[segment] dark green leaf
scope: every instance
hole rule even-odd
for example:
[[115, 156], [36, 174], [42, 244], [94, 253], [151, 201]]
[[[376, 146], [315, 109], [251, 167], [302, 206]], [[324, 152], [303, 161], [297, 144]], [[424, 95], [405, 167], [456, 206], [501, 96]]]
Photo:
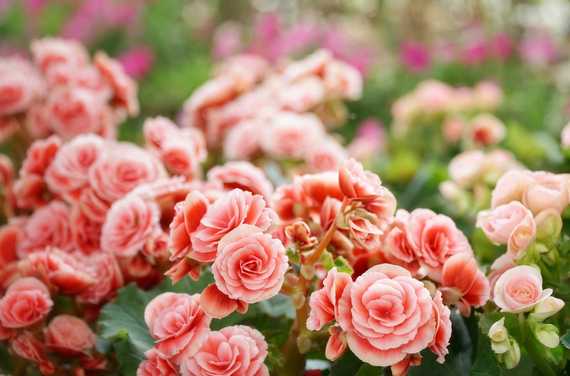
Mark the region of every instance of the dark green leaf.
[[566, 349], [570, 349], [570, 330], [568, 330], [560, 339], [561, 343]]

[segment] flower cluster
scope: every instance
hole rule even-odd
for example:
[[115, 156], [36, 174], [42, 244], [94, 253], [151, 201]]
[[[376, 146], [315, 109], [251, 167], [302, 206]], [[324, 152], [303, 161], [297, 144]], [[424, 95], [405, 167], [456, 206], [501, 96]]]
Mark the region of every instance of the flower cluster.
[[345, 99], [354, 100], [360, 97], [362, 89], [362, 79], [359, 72], [349, 65], [333, 58], [329, 52], [322, 50], [314, 53], [304, 59], [276, 69], [270, 69], [270, 65], [262, 58], [251, 55], [242, 55], [232, 58], [219, 67], [216, 76], [194, 92], [184, 105], [182, 123], [186, 126], [192, 126], [204, 130], [209, 146], [222, 148], [227, 159], [252, 159], [260, 155], [266, 155], [275, 159], [305, 160], [315, 170], [334, 170], [345, 157], [345, 152], [337, 140], [326, 134], [324, 124], [333, 124], [341, 122], [345, 111], [341, 101]]
[[91, 62], [85, 47], [75, 41], [55, 38], [45, 38], [33, 42], [31, 46], [33, 61], [16, 57], [0, 58], [0, 95], [2, 99], [0, 106], [0, 140], [4, 140], [16, 131], [20, 129], [35, 138], [42, 138], [54, 133], [67, 140], [82, 133], [95, 133], [108, 138], [114, 138], [118, 124], [128, 115], [136, 115], [138, 111], [138, 101], [136, 97], [136, 84], [126, 74], [119, 63], [99, 51]]
[[[556, 292], [552, 287], [562, 286], [565, 276], [563, 271], [568, 258], [564, 247], [560, 247], [563, 224], [562, 216], [569, 203], [568, 189], [570, 182], [568, 175], [541, 171], [513, 170], [504, 174], [498, 181], [492, 193], [490, 209], [479, 213], [477, 224], [492, 243], [506, 249], [505, 253], [498, 257], [491, 266], [489, 277], [492, 289], [492, 301], [500, 313], [488, 313], [489, 319], [495, 321], [488, 331], [493, 351], [497, 354], [497, 359], [510, 369], [517, 366], [521, 357], [521, 345], [524, 343], [543, 348], [542, 353], [548, 354], [559, 346], [559, 334], [557, 314], [565, 305], [565, 301], [551, 295]], [[521, 332], [532, 332], [531, 338], [521, 336]], [[532, 353], [532, 357], [541, 356]]]

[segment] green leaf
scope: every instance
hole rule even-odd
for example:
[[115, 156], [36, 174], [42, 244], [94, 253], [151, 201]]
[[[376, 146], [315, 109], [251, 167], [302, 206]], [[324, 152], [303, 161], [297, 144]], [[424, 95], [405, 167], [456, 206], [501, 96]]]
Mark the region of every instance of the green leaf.
[[7, 347], [5, 343], [0, 343], [0, 371], [9, 375], [13, 374], [13, 365], [12, 363], [13, 359], [9, 352]]
[[560, 339], [561, 343], [566, 349], [570, 349], [570, 330], [568, 330]]
[[335, 376], [354, 375], [359, 371], [363, 364], [363, 362], [350, 351], [348, 349], [343, 356], [332, 364], [330, 372], [330, 376]]
[[372, 366], [368, 364], [363, 364], [359, 369], [357, 373], [356, 372], [356, 376], [379, 376], [384, 374], [384, 369], [385, 368]]
[[488, 376], [497, 375], [501, 374], [501, 368], [498, 363], [495, 355], [491, 348], [490, 339], [485, 335], [478, 336], [479, 337], [475, 360], [471, 371], [471, 375], [476, 376]]

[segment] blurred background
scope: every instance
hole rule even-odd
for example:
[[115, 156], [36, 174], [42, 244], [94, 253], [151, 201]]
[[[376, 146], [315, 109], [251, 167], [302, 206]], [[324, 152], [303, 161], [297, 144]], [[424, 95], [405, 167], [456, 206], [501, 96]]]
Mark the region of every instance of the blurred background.
[[[0, 55], [28, 54], [29, 42], [35, 38], [52, 35], [80, 40], [93, 51], [102, 49], [119, 59], [129, 74], [138, 80], [142, 113], [120, 129], [120, 138], [141, 141], [140, 127], [144, 118], [159, 114], [176, 117], [185, 99], [210, 77], [213, 65], [225, 58], [243, 52], [258, 54], [275, 63], [304, 56], [315, 49], [324, 48], [361, 71], [365, 78], [364, 96], [361, 100], [349, 104], [345, 125], [335, 131], [348, 142], [352, 139], [359, 124], [369, 119], [389, 129], [393, 122], [391, 107], [397, 99], [427, 79], [436, 79], [454, 86], [472, 86], [483, 80], [494, 82], [503, 89], [503, 101], [495, 113], [509, 127], [503, 145], [528, 167], [548, 167], [555, 170], [563, 166], [559, 148], [553, 148], [570, 113], [570, 62], [569, 58], [570, 4], [563, 0], [528, 1], [508, 0], [385, 0], [235, 0], [231, 1], [215, 0], [122, 1], [106, 0], [0, 0]], [[416, 147], [387, 142], [391, 150], [374, 163], [383, 178], [403, 192], [403, 207], [431, 196], [417, 194], [418, 190], [435, 190], [446, 174], [446, 163], [432, 164], [423, 160]], [[420, 181], [422, 168], [432, 182]]]

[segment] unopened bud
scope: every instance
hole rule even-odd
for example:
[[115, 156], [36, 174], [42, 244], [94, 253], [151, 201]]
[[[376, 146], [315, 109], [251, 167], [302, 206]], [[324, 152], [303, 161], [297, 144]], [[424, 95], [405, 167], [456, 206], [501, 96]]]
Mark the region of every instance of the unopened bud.
[[507, 340], [508, 338], [508, 333], [506, 328], [504, 325], [505, 318], [504, 317], [497, 321], [490, 327], [488, 335], [492, 342], [503, 342]]
[[554, 315], [560, 311], [565, 305], [564, 301], [555, 297], [551, 296], [541, 301], [535, 306], [533, 311], [530, 315], [532, 318], [538, 321], [542, 321]]
[[536, 227], [536, 237], [538, 240], [553, 241], [557, 240], [561, 232], [562, 228], [562, 219], [559, 213], [554, 209], [547, 209], [542, 211], [535, 217]]
[[504, 364], [507, 369], [513, 369], [519, 364], [521, 355], [520, 348], [517, 342], [512, 338], [510, 338], [510, 343], [509, 350], [502, 357]]
[[558, 346], [560, 342], [560, 340], [557, 327], [553, 325], [549, 324], [538, 324], [534, 329], [534, 333], [539, 342], [540, 342], [545, 346], [549, 348], [554, 348]]

